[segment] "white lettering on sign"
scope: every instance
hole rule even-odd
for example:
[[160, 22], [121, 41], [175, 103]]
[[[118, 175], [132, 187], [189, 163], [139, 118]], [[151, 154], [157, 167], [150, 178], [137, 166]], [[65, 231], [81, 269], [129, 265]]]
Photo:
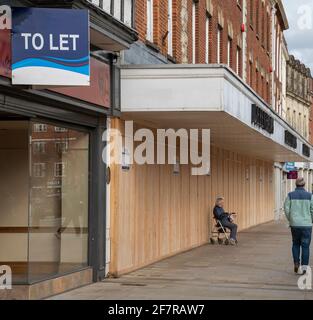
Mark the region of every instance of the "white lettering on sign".
[[12, 27], [12, 14], [11, 9], [9, 6], [5, 5], [1, 5], [0, 8], [0, 30], [11, 29]]
[[38, 33], [37, 33], [33, 35], [32, 40], [32, 45], [35, 50], [39, 50], [38, 51], [43, 49], [44, 45], [44, 39], [42, 35]]
[[[49, 42], [49, 49], [52, 51], [77, 51], [77, 43], [80, 36], [76, 34], [60, 34], [59, 37], [56, 37], [52, 34], [50, 34], [48, 44]], [[31, 45], [34, 50], [39, 51], [43, 49], [46, 43], [43, 35], [39, 33], [32, 34], [30, 33], [22, 33], [21, 35], [24, 39], [24, 46], [25, 50], [29, 50]]]

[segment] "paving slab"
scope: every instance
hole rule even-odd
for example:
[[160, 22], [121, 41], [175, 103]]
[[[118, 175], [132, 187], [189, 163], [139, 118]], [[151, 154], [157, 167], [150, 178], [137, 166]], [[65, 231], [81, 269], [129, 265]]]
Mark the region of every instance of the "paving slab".
[[133, 299], [137, 300], [168, 299], [239, 299], [243, 300], [258, 299], [272, 300], [277, 299], [313, 299], [313, 290], [301, 291], [297, 285], [298, 276], [293, 273], [293, 266], [291, 254], [291, 240], [290, 231], [285, 221], [273, 222], [259, 226], [240, 232], [238, 246], [211, 245], [209, 244], [166, 259], [116, 279], [109, 279], [62, 294], [49, 298], [57, 299], [117, 300]]

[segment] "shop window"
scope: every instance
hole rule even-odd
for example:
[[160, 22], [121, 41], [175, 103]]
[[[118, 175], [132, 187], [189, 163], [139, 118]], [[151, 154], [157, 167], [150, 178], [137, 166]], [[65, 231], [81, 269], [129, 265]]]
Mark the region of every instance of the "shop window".
[[[8, 129], [3, 132], [0, 144], [0, 173], [1, 177], [0, 190], [0, 229], [5, 228], [6, 232], [0, 232], [0, 265], [7, 265], [12, 268], [13, 284], [30, 284], [80, 270], [88, 266], [89, 168], [89, 135], [88, 131], [75, 130], [66, 128], [69, 139], [66, 151], [54, 147], [60, 138], [60, 134], [54, 130], [54, 126], [46, 124], [45, 144], [45, 155], [37, 154], [42, 150], [42, 141], [33, 141], [38, 138], [38, 130], [40, 123], [30, 123], [26, 121], [14, 121], [8, 125]], [[4, 141], [10, 141], [10, 149], [8, 150]]]

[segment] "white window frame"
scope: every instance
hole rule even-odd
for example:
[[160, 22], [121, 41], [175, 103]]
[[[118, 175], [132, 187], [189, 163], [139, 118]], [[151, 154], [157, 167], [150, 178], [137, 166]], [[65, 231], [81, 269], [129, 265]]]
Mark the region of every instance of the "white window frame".
[[34, 123], [33, 130], [35, 132], [47, 132], [47, 124], [42, 124], [36, 123], [35, 125]]
[[[36, 178], [41, 178], [45, 177], [46, 171], [46, 163], [34, 163], [33, 166], [33, 177]], [[38, 170], [40, 170], [40, 174], [36, 174], [39, 172], [37, 172], [37, 168], [41, 168]]]
[[63, 127], [59, 127], [55, 126], [54, 130], [56, 131], [54, 132], [67, 132], [68, 130], [68, 129]]
[[[231, 48], [232, 40], [229, 36], [228, 38], [227, 43], [227, 63], [228, 67], [231, 67]], [[237, 50], [238, 52], [238, 49]]]
[[209, 38], [210, 40], [210, 18], [208, 15], [206, 18], [206, 29], [205, 33], [206, 37], [205, 50], [205, 61], [208, 65], [209, 62], [210, 48]]
[[195, 64], [196, 62], [196, 4], [193, 0], [192, 5], [192, 63]]
[[220, 26], [218, 24], [217, 31], [217, 64], [220, 64], [221, 62], [221, 51], [222, 43], [221, 34], [222, 30]]
[[[68, 151], [68, 145], [69, 147], [68, 141], [59, 141], [55, 142], [56, 151], [60, 153], [62, 152], [63, 153]], [[59, 146], [60, 146], [63, 145], [65, 146], [63, 150], [63, 147], [61, 150]]]
[[172, 0], [168, 0], [168, 55], [173, 56], [173, 5]]
[[146, 39], [151, 42], [153, 42], [153, 35], [154, 31], [153, 24], [153, 0], [146, 0], [147, 8], [147, 22], [146, 35]]
[[33, 144], [33, 153], [36, 154], [44, 154], [46, 151], [46, 142], [40, 141], [34, 141]]
[[237, 45], [236, 52], [236, 72], [238, 76], [240, 72], [240, 49]]
[[[65, 177], [65, 163], [63, 162], [56, 162], [54, 165], [54, 177], [58, 178], [63, 177]], [[60, 164], [62, 167], [62, 171], [61, 176], [58, 171], [59, 169]]]

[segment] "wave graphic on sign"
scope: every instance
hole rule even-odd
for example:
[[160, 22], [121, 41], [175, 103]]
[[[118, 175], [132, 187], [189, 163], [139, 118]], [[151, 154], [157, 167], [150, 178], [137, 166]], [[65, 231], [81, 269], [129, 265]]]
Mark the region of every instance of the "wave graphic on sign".
[[89, 76], [90, 71], [89, 70], [89, 56], [81, 59], [73, 60], [62, 59], [50, 57], [45, 57], [43, 58], [30, 58], [17, 62], [12, 65], [12, 70], [21, 69], [19, 68], [40, 67], [58, 69], [66, 71], [75, 72], [84, 75]]

